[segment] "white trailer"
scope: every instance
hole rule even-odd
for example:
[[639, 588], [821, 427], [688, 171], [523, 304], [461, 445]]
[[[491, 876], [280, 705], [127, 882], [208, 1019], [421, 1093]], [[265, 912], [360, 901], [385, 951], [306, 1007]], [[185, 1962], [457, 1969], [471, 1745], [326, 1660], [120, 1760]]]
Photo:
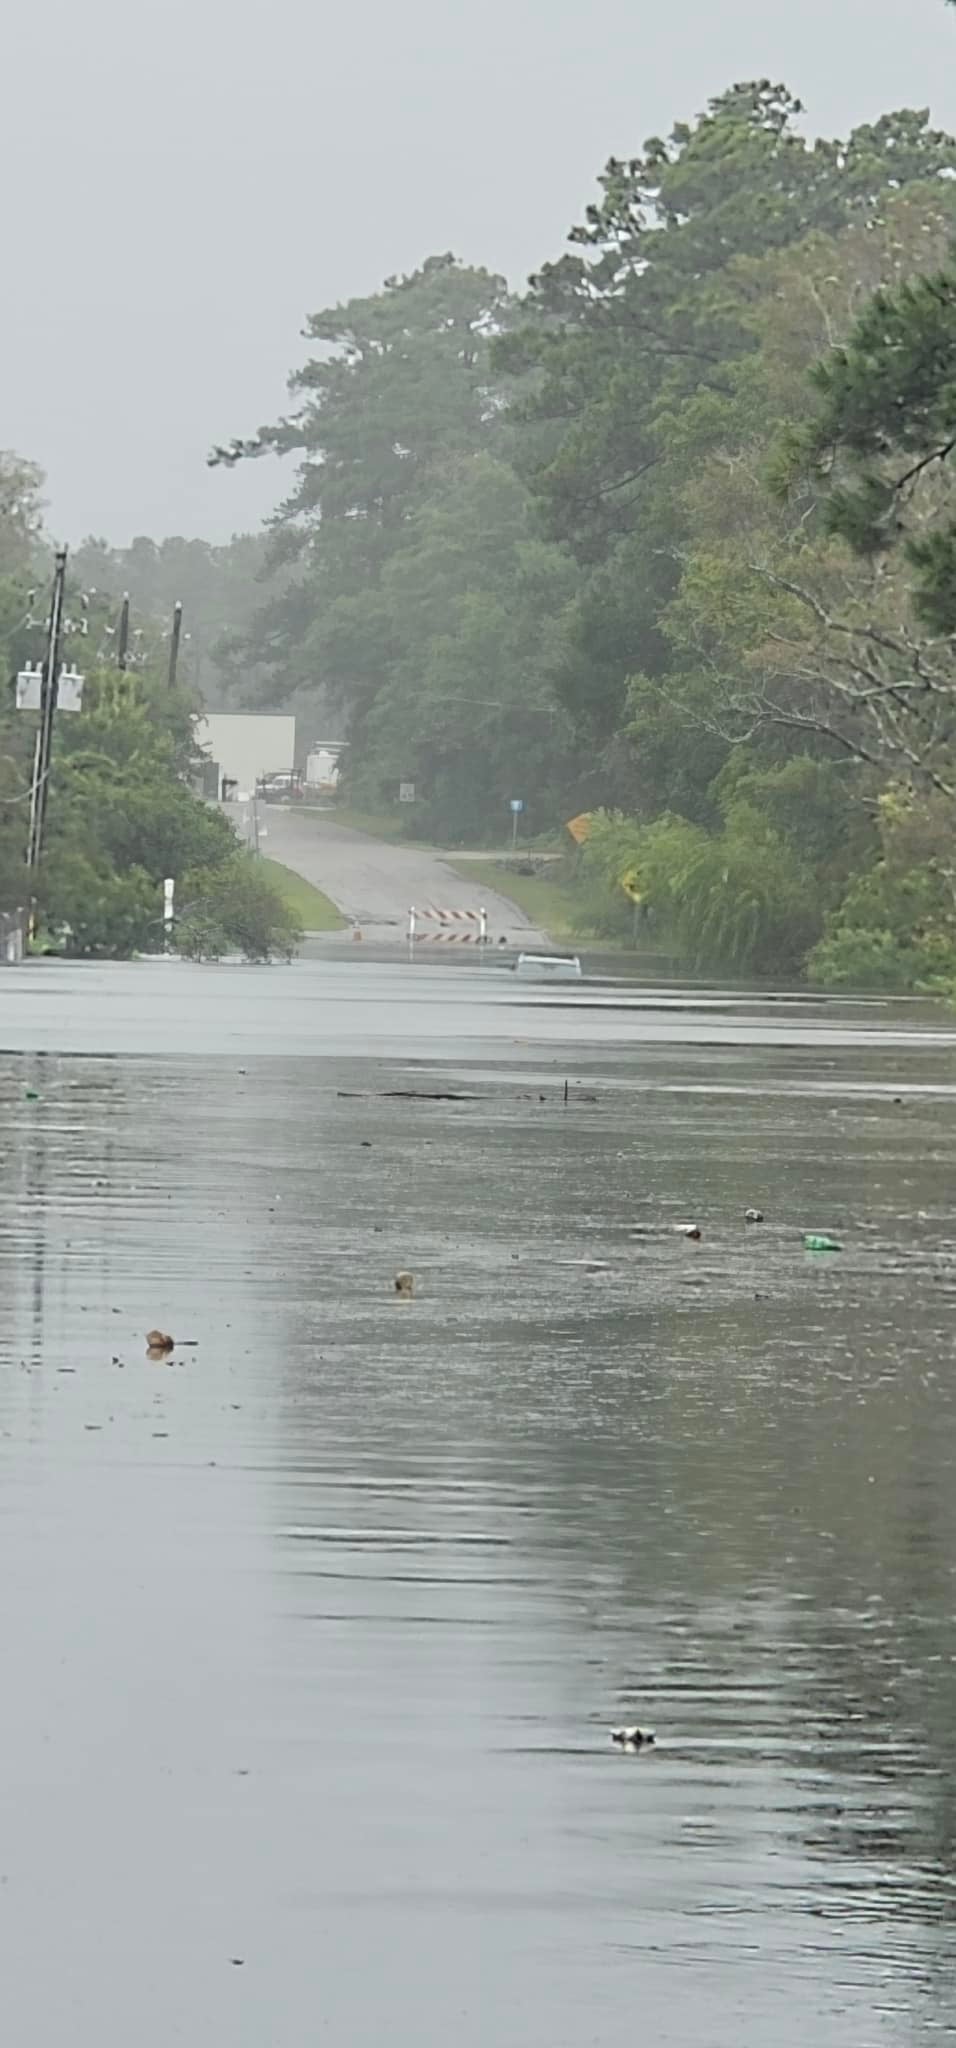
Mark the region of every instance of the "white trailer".
[[316, 742], [307, 756], [306, 769], [306, 784], [309, 791], [319, 794], [333, 794], [337, 790], [340, 772], [340, 758], [344, 750], [345, 742]]

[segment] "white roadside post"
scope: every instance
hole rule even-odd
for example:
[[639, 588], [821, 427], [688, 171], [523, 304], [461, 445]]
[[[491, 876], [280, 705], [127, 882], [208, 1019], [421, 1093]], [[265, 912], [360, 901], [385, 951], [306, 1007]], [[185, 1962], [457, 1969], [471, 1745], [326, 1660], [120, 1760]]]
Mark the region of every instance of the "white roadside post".
[[171, 951], [172, 928], [174, 916], [175, 883], [173, 878], [166, 878], [163, 885], [164, 893], [164, 953], [168, 957]]
[[414, 906], [410, 906], [408, 914], [408, 942], [409, 958], [413, 960], [416, 931], [416, 911]]
[[481, 906], [479, 913], [479, 968], [483, 966], [488, 935], [487, 928], [487, 912], [485, 906]]

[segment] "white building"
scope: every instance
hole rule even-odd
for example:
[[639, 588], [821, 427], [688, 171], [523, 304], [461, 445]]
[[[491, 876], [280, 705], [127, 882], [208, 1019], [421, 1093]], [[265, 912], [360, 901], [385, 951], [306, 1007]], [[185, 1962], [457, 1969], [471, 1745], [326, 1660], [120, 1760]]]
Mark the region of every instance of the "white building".
[[220, 796], [224, 779], [235, 785], [235, 794], [241, 797], [252, 795], [259, 777], [273, 773], [291, 772], [294, 766], [296, 721], [293, 715], [238, 713], [211, 713], [198, 721], [196, 731], [197, 745], [218, 764]]

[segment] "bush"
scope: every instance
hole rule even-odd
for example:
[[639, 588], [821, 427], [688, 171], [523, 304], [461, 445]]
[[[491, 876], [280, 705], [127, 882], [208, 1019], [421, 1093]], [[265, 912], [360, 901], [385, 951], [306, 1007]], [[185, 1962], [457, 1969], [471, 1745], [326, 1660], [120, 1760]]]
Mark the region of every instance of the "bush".
[[647, 910], [655, 916], [663, 941], [670, 943], [695, 967], [744, 973], [791, 974], [799, 971], [807, 951], [820, 932], [821, 910], [810, 874], [754, 805], [741, 801], [729, 804], [723, 830], [717, 834], [668, 813], [643, 828], [632, 820], [606, 814], [595, 819], [584, 857], [585, 885], [593, 916], [595, 895], [604, 902], [602, 930], [628, 931], [634, 912], [621, 880], [631, 873]]
[[215, 917], [198, 906], [176, 923], [176, 947], [181, 957], [194, 961], [219, 961], [230, 949], [229, 935]]
[[302, 938], [301, 928], [251, 854], [237, 850], [224, 865], [191, 871], [182, 881], [182, 909], [176, 923], [176, 948], [187, 958], [218, 959], [228, 952], [240, 952], [247, 960], [265, 962], [276, 956], [290, 959]]
[[810, 980], [819, 985], [899, 992], [950, 993], [956, 985], [956, 905], [950, 874], [951, 824], [948, 809], [935, 798], [918, 800], [910, 792], [894, 789], [880, 797], [879, 828], [883, 856], [854, 878], [837, 909], [828, 917], [824, 934], [807, 961]]
[[901, 993], [913, 987], [914, 965], [912, 949], [902, 948], [890, 930], [859, 927], [837, 927], [825, 935], [813, 950], [808, 963], [808, 977], [815, 985], [833, 988], [841, 987]]
[[84, 957], [123, 958], [138, 950], [155, 950], [162, 940], [162, 897], [153, 880], [139, 867], [119, 874], [104, 861], [95, 859], [73, 848], [61, 846], [57, 860], [43, 874], [40, 903], [44, 925], [58, 940], [67, 954]]

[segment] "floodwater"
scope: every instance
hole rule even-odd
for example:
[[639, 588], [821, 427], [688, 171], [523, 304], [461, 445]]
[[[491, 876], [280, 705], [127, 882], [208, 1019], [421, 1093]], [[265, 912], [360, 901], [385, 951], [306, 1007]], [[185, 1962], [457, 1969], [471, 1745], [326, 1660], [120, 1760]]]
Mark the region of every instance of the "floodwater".
[[[35, 967], [0, 977], [0, 1735], [6, 1770], [0, 1850], [0, 1945], [6, 2037], [19, 2048], [338, 2048], [583, 2048], [892, 2047], [956, 2034], [956, 1498], [954, 1037], [946, 1013], [913, 1007], [674, 1003], [673, 989], [609, 1012], [610, 991], [576, 990], [571, 1010], [488, 980], [317, 962], [286, 971]], [[656, 1728], [653, 1751], [618, 1755], [606, 1733], [621, 1718]], [[178, 1338], [170, 1363], [147, 1359], [143, 1332], [157, 1324]], [[831, 1231], [842, 1252], [807, 1255], [803, 1231]], [[416, 1272], [416, 1298], [394, 1300], [395, 1268]], [[695, 1220], [699, 1245], [670, 1227]]]

